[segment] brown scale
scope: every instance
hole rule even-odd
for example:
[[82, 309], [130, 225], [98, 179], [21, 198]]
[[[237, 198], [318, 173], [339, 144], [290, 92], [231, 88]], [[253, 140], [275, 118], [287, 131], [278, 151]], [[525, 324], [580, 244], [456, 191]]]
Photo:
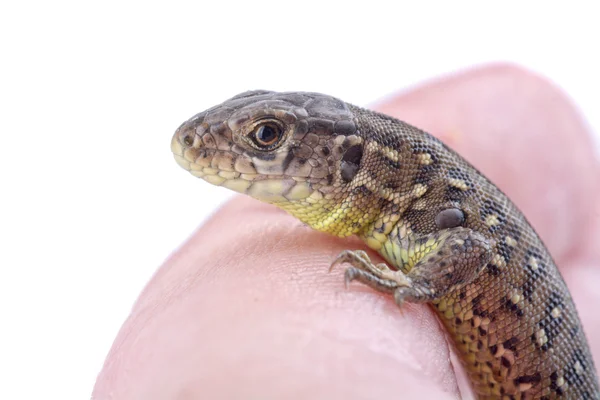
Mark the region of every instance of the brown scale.
[[[317, 229], [341, 236], [357, 234], [387, 259], [391, 267], [374, 266], [363, 251], [344, 251], [334, 263], [347, 262], [346, 279], [358, 281], [393, 295], [399, 306], [406, 301], [431, 303], [450, 335], [479, 399], [600, 399], [600, 392], [592, 358], [570, 294], [548, 251], [525, 218], [502, 192], [462, 158], [437, 139], [420, 130], [393, 118], [350, 105], [332, 97], [313, 93], [282, 93], [256, 91], [241, 94], [190, 119], [177, 130], [171, 145], [177, 161], [191, 171], [210, 165], [213, 169], [243, 173], [248, 182], [232, 188], [245, 194], [258, 181], [273, 180], [272, 191], [287, 190], [274, 195], [287, 196], [290, 179], [308, 184], [290, 200], [272, 202]], [[263, 145], [256, 140], [264, 119], [275, 121], [275, 140]], [[219, 177], [199, 175], [211, 183], [220, 182]]]

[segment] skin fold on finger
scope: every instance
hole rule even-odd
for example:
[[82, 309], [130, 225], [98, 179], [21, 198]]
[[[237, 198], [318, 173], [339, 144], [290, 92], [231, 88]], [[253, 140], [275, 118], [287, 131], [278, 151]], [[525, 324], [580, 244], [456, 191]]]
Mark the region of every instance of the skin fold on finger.
[[[283, 212], [253, 200], [238, 198], [224, 207], [166, 262], [147, 285], [118, 335], [95, 385], [93, 399], [296, 398], [378, 398], [401, 395], [405, 398], [458, 398], [457, 386], [443, 333], [429, 307], [409, 304], [400, 312], [390, 298], [356, 284], [344, 290], [341, 267], [327, 274], [329, 263], [342, 249], [365, 249], [360, 240], [341, 240], [311, 230]], [[554, 201], [552, 189], [537, 198], [519, 189], [532, 179], [544, 190], [547, 177], [529, 163], [543, 162], [539, 144], [528, 142], [529, 127], [516, 124], [528, 111], [532, 119], [558, 118], [558, 123], [541, 123], [551, 139], [547, 151], [557, 163], [564, 154], [550, 152], [564, 144], [558, 136], [570, 135], [569, 144], [585, 148], [585, 131], [572, 107], [559, 95], [551, 102], [556, 109], [547, 114], [535, 111], [549, 95], [536, 96], [536, 90], [556, 90], [536, 77], [517, 69], [490, 67], [441, 80], [379, 105], [380, 109], [441, 136], [501, 186], [536, 223], [541, 234], [566, 259], [583, 252], [576, 244], [563, 245], [561, 236], [580, 232], [570, 224], [585, 222], [577, 214], [572, 222], [545, 202]], [[565, 175], [554, 184], [569, 185], [569, 194], [559, 198], [559, 205], [584, 208], [587, 200], [579, 192], [592, 177]], [[520, 91], [531, 85], [527, 100], [514, 108], [514, 91], [506, 89], [506, 80], [513, 80]], [[523, 150], [518, 145], [538, 147], [522, 160], [510, 152]], [[501, 151], [491, 144], [493, 134], [503, 138], [497, 141], [507, 145]], [[493, 167], [497, 163], [514, 168], [521, 164], [526, 171]], [[575, 269], [569, 276], [570, 281], [578, 282]]]

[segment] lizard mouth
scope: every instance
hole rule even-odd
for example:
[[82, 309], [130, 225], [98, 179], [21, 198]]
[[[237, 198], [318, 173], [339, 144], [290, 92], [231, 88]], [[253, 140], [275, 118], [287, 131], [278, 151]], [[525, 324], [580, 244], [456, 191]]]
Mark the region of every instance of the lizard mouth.
[[249, 195], [259, 200], [275, 204], [305, 199], [315, 191], [307, 181], [298, 181], [282, 175], [263, 174], [250, 171], [245, 168], [246, 162], [237, 162], [238, 160], [243, 161], [246, 157], [229, 151], [216, 149], [187, 147], [174, 137], [171, 146], [174, 157], [178, 164], [193, 175], [217, 186], [221, 186], [237, 192]]

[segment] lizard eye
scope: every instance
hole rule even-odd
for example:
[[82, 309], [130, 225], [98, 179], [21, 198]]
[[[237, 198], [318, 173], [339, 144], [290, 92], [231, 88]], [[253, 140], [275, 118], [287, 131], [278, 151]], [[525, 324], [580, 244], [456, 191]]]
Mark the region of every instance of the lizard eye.
[[262, 150], [270, 150], [276, 147], [279, 143], [283, 137], [283, 129], [279, 124], [269, 121], [264, 123], [257, 125], [250, 134], [250, 137], [255, 144]]

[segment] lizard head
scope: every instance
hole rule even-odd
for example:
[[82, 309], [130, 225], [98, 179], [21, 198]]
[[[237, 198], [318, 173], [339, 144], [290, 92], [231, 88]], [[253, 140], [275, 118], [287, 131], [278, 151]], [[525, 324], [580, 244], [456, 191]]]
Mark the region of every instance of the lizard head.
[[359, 177], [364, 143], [349, 105], [333, 97], [314, 93], [280, 93], [265, 91], [252, 91], [243, 93], [192, 117], [178, 128], [172, 139], [171, 148], [177, 163], [192, 174], [209, 182], [278, 206], [316, 229], [343, 236], [358, 232], [372, 217], [367, 210], [374, 207], [356, 208], [361, 199], [366, 202], [370, 193], [366, 193]]

